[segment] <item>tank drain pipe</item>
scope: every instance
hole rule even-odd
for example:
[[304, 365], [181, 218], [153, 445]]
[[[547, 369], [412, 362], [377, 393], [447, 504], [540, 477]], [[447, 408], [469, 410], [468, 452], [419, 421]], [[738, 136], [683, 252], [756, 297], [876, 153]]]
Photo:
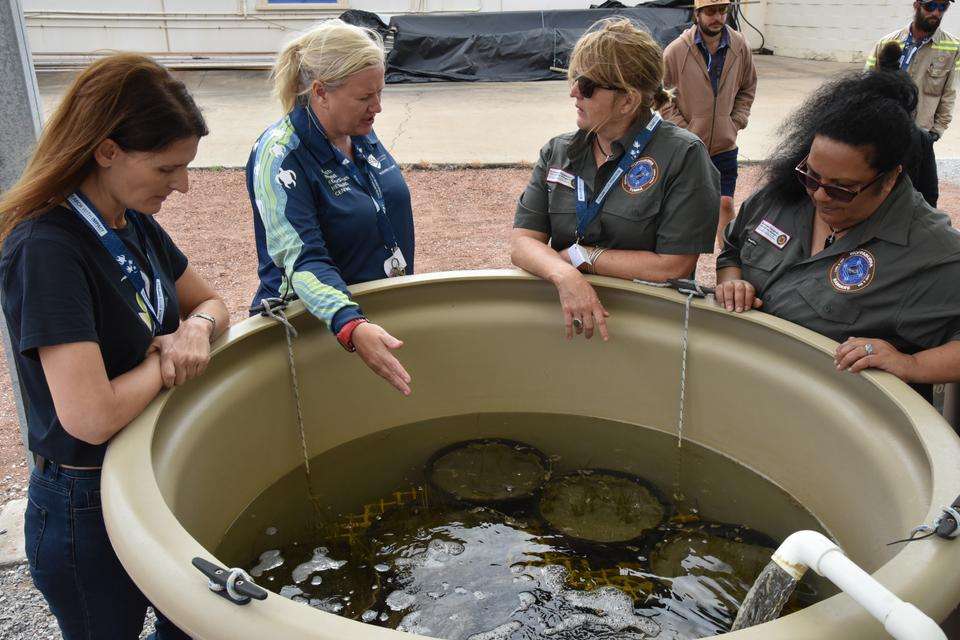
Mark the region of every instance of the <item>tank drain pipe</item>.
[[946, 635], [934, 621], [916, 607], [901, 600], [843, 554], [837, 545], [821, 534], [813, 531], [800, 531], [790, 535], [774, 553], [772, 560], [795, 580], [799, 581], [809, 567], [829, 580], [863, 607], [875, 618], [883, 624], [886, 632], [898, 640], [947, 640]]

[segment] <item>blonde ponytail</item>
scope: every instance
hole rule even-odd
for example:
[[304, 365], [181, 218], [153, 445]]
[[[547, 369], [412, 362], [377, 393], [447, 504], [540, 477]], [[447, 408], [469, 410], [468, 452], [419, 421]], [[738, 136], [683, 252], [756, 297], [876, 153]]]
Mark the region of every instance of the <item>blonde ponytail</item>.
[[320, 82], [330, 88], [336, 88], [350, 75], [372, 66], [385, 66], [385, 53], [382, 39], [376, 31], [348, 24], [339, 19], [332, 19], [321, 23], [286, 45], [280, 53], [273, 68], [274, 94], [281, 103], [285, 111], [292, 110], [300, 97], [309, 93], [314, 82]]

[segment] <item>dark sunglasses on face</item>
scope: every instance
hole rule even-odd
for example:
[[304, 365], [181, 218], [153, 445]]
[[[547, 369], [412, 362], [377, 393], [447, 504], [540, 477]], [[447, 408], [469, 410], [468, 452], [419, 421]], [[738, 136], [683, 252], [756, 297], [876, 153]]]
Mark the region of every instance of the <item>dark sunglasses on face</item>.
[[859, 194], [872, 185], [886, 174], [880, 173], [868, 183], [855, 187], [844, 187], [836, 185], [828, 185], [821, 182], [818, 178], [811, 174], [807, 162], [807, 158], [804, 158], [795, 169], [798, 178], [800, 182], [811, 195], [822, 188], [828, 197], [839, 202], [848, 203], [854, 200]]
[[928, 12], [940, 11], [941, 12], [946, 12], [950, 4], [947, 0], [943, 2], [926, 2], [922, 3], [922, 7]]
[[602, 85], [585, 76], [579, 76], [574, 80], [582, 97], [588, 99], [592, 98], [594, 91], [598, 88], [610, 90], [618, 90], [614, 87]]

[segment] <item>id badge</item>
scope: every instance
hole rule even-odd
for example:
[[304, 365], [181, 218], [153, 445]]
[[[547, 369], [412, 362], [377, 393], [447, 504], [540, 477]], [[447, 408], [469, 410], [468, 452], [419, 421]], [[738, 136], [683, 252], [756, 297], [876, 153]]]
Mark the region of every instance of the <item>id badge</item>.
[[583, 263], [588, 263], [588, 259], [579, 243], [575, 243], [568, 248], [568, 253], [569, 259], [573, 267], [578, 269]]
[[384, 271], [387, 277], [396, 277], [405, 275], [407, 264], [403, 255], [399, 247], [395, 247], [392, 254], [384, 263]]

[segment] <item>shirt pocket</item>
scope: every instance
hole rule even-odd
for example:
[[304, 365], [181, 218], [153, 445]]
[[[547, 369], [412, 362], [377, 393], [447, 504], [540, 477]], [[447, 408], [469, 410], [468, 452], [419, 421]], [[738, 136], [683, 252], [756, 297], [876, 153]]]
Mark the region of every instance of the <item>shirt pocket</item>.
[[861, 310], [860, 306], [852, 300], [844, 298], [831, 287], [819, 279], [811, 278], [801, 283], [797, 290], [803, 300], [824, 320], [849, 326], [858, 320]]
[[941, 96], [943, 91], [946, 80], [950, 70], [949, 64], [941, 67], [935, 65], [931, 65], [924, 75], [922, 84], [923, 94], [931, 96]]
[[758, 292], [764, 289], [773, 272], [783, 261], [783, 253], [771, 245], [766, 246], [766, 240], [758, 242], [749, 236], [741, 252], [741, 277], [755, 286]]
[[576, 198], [574, 189], [558, 183], [547, 182], [547, 196], [549, 213], [563, 213], [567, 214], [576, 212]]

